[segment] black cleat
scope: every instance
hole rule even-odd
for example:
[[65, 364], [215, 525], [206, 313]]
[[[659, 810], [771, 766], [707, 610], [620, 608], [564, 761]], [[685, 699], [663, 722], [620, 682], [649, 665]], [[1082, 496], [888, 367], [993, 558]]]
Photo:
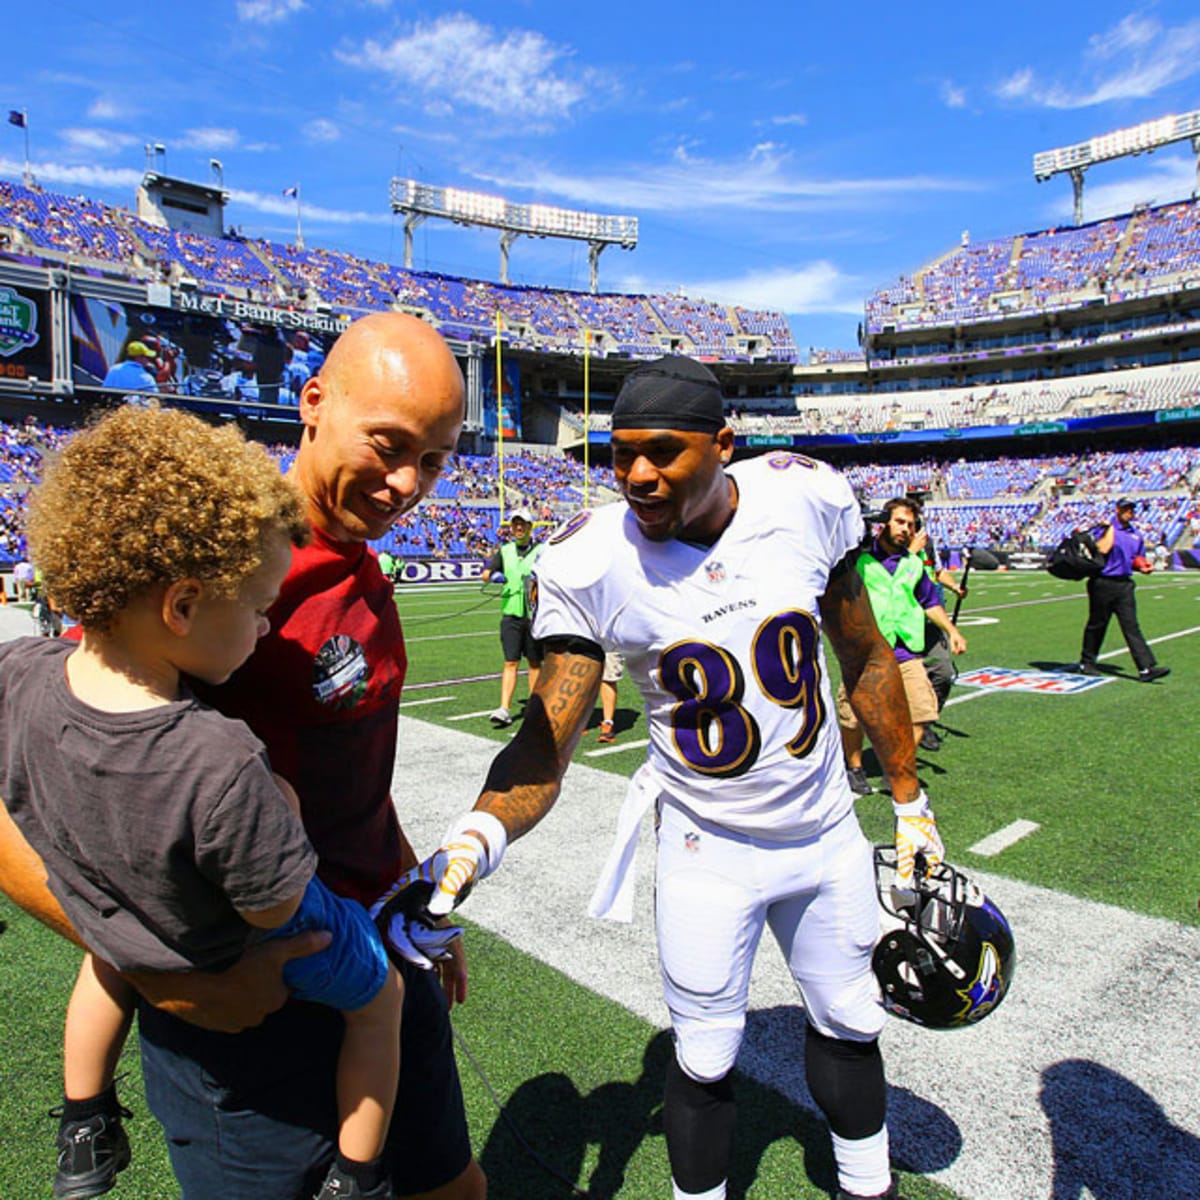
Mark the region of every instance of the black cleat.
[[1163, 678], [1170, 674], [1170, 668], [1162, 665], [1158, 665], [1139, 672], [1139, 681], [1147, 683]]
[[857, 796], [873, 795], [874, 789], [869, 782], [864, 767], [847, 768], [847, 775], [851, 791]]
[[942, 746], [942, 740], [940, 736], [932, 727], [926, 727], [923, 732], [919, 744], [920, 748], [931, 752], [940, 750]]
[[[127, 1136], [122, 1125], [122, 1119], [133, 1116], [128, 1109], [118, 1106], [116, 1113], [99, 1114], [84, 1120], [60, 1124], [57, 1139], [58, 1158], [53, 1190], [54, 1200], [85, 1200], [105, 1194], [114, 1186], [117, 1174], [130, 1163], [130, 1150]], [[61, 1116], [61, 1109], [53, 1109], [51, 1116]]]
[[1069, 669], [1070, 673], [1081, 674], [1087, 676], [1097, 677], [1102, 675], [1103, 673], [1095, 663], [1081, 661], [1080, 663], [1072, 665]]

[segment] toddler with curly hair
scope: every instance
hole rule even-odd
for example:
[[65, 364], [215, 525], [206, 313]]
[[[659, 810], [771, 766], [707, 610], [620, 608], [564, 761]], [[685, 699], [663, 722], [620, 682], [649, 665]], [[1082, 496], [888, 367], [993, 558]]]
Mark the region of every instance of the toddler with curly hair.
[[261, 939], [323, 929], [333, 935], [326, 950], [289, 960], [283, 975], [292, 995], [342, 1010], [346, 1026], [337, 1068], [338, 1154], [319, 1196], [391, 1197], [380, 1156], [395, 1096], [403, 986], [364, 907], [331, 894], [315, 877], [316, 855], [305, 834], [294, 790], [270, 769], [263, 747], [243, 723], [223, 716], [194, 697], [188, 680], [219, 685], [238, 669], [270, 626], [266, 616], [289, 569], [292, 547], [309, 539], [303, 503], [266, 452], [229, 425], [214, 427], [181, 411], [123, 407], [73, 437], [49, 467], [29, 506], [28, 538], [49, 597], [80, 624], [80, 641], [26, 638], [0, 646], [0, 792], [15, 823], [46, 865], [48, 884], [88, 951], [69, 1002], [64, 1043], [64, 1085], [54, 1197], [79, 1200], [108, 1192], [130, 1155], [113, 1076], [134, 1012], [135, 992], [123, 973], [223, 970]]

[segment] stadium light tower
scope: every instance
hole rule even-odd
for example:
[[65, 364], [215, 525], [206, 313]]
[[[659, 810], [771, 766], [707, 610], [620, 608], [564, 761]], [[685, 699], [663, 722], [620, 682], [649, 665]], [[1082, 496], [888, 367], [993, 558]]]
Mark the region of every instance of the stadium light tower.
[[1086, 142], [1034, 154], [1033, 161], [1035, 179], [1041, 183], [1060, 173], [1070, 174], [1074, 190], [1074, 219], [1077, 226], [1083, 223], [1084, 172], [1091, 166], [1123, 157], [1153, 152], [1157, 148], [1181, 141], [1190, 141], [1193, 153], [1197, 155], [1197, 175], [1192, 197], [1200, 196], [1200, 109], [1183, 114], [1166, 116], [1131, 127], [1095, 137]]
[[598, 262], [600, 253], [612, 244], [630, 250], [636, 248], [638, 237], [637, 217], [605, 215], [538, 204], [516, 204], [499, 197], [451, 187], [442, 187], [398, 177], [391, 180], [390, 199], [392, 212], [405, 216], [404, 268], [412, 270], [412, 233], [427, 217], [437, 217], [459, 224], [499, 229], [500, 277], [502, 283], [508, 284], [509, 249], [519, 236], [563, 238], [587, 242], [589, 249], [590, 291], [598, 292]]

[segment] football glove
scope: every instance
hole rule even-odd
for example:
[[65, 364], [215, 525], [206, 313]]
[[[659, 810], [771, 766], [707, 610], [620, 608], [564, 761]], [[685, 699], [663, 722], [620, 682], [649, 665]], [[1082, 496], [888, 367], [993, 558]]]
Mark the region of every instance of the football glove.
[[501, 821], [489, 812], [473, 810], [458, 818], [447, 831], [441, 847], [430, 860], [430, 878], [436, 888], [427, 907], [431, 916], [445, 916], [463, 901], [476, 881], [487, 877], [498, 867], [507, 847], [507, 832]]
[[917, 858], [922, 859], [922, 876], [927, 876], [943, 860], [944, 848], [926, 793], [922, 790], [916, 799], [905, 803], [893, 802], [895, 818], [896, 882], [900, 888], [911, 888]]
[[371, 906], [368, 911], [385, 942], [407, 961], [424, 970], [429, 970], [438, 962], [452, 958], [451, 945], [463, 932], [462, 927], [451, 925], [439, 926], [427, 911], [427, 904], [434, 891], [429, 869], [434, 860], [430, 859], [401, 876], [392, 887]]

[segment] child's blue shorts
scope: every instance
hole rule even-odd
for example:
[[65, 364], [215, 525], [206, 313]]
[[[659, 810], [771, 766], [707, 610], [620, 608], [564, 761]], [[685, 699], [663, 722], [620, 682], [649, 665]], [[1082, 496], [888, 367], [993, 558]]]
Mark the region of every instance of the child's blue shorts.
[[314, 876], [308, 885], [299, 909], [285, 925], [269, 933], [272, 938], [293, 936], [309, 930], [327, 930], [334, 936], [331, 945], [316, 954], [291, 959], [285, 965], [282, 977], [296, 998], [324, 1004], [340, 1011], [354, 1011], [368, 1004], [383, 986], [390, 966], [380, 935], [364, 907], [355, 901], [337, 896]]

